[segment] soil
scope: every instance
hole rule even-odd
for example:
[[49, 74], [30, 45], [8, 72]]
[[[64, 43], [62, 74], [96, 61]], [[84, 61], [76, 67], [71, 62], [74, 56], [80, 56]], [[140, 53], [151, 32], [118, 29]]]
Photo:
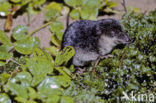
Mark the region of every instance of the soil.
[[[156, 9], [156, 0], [125, 0], [126, 2], [126, 7], [133, 6], [141, 9], [141, 12], [144, 12]], [[40, 37], [39, 38], [41, 42], [41, 47], [46, 47], [50, 46], [50, 43], [51, 33], [48, 29], [50, 28], [47, 27], [42, 29], [41, 30], [34, 34], [34, 36]], [[30, 25], [28, 26], [29, 30], [29, 32], [33, 32], [32, 31], [38, 28], [42, 25], [43, 25], [44, 21], [44, 12], [42, 12], [38, 14], [31, 17], [32, 20]], [[13, 19], [13, 25], [12, 29], [13, 28], [20, 24], [28, 25], [28, 19], [26, 14], [22, 14], [24, 15], [19, 15], [19, 16]], [[98, 19], [109, 18], [113, 18], [119, 20], [121, 19], [121, 14], [114, 14], [116, 15], [106, 16], [102, 16], [98, 17]], [[114, 9], [119, 11], [121, 12], [124, 12], [124, 9], [121, 3], [122, 3], [123, 0], [111, 0], [114, 1], [118, 2], [118, 6]], [[5, 22], [5, 19], [1, 18], [0, 19], [0, 30], [3, 30]], [[66, 27], [66, 16], [62, 16], [60, 19], [60, 20], [64, 25], [64, 30]], [[11, 34], [11, 32], [6, 33], [10, 36]], [[70, 19], [70, 23], [71, 23], [74, 21]]]

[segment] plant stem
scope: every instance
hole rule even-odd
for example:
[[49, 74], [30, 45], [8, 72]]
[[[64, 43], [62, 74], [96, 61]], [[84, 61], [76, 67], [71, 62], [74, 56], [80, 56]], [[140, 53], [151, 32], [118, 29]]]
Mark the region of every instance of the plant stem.
[[126, 53], [126, 51], [124, 51], [121, 58], [119, 68], [119, 72], [123, 64], [123, 61], [125, 57]]
[[124, 8], [125, 13], [127, 13], [126, 3], [125, 0], [123, 0], [122, 4]]
[[27, 35], [30, 36], [31, 36], [35, 33], [44, 28], [52, 23], [52, 21], [51, 21], [49, 22], [48, 22], [35, 30], [29, 34]]

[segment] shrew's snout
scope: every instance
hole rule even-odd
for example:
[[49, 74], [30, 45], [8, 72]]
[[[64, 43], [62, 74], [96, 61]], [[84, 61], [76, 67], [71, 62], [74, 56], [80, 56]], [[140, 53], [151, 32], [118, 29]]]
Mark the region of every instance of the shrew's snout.
[[129, 35], [128, 35], [125, 33], [120, 33], [122, 34], [118, 37], [119, 41], [119, 44], [127, 44], [132, 43], [133, 39], [130, 38]]
[[124, 37], [126, 43], [131, 43], [131, 38], [127, 35], [125, 35], [125, 39]]

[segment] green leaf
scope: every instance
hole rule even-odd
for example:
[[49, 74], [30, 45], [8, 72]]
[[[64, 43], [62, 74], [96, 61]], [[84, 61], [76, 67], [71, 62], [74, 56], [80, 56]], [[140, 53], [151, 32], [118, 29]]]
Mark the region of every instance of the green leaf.
[[4, 32], [0, 30], [0, 42], [7, 45], [11, 45], [11, 42], [9, 38]]
[[154, 56], [150, 56], [149, 58], [151, 62], [155, 62], [156, 61], [156, 57]]
[[73, 9], [70, 14], [71, 18], [77, 20], [80, 18], [80, 14], [78, 10], [74, 9]]
[[11, 8], [11, 4], [8, 2], [3, 2], [1, 3], [0, 4], [0, 16], [8, 16], [6, 15], [10, 14], [9, 8], [10, 10]]
[[14, 3], [18, 3], [22, 1], [20, 0], [9, 0]]
[[47, 1], [45, 0], [32, 0], [32, 2], [34, 7], [38, 7], [45, 3]]
[[[0, 48], [0, 60], [6, 60], [12, 57], [13, 55], [13, 53], [8, 53], [8, 52], [10, 49], [11, 48], [7, 45], [1, 45]], [[2, 62], [1, 62], [2, 64], [4, 63]]]
[[1, 61], [0, 62], [0, 66], [4, 66], [6, 63]]
[[32, 77], [30, 73], [26, 72], [22, 72], [18, 73], [14, 79], [17, 81], [20, 81], [22, 86], [25, 87], [29, 87], [31, 85]]
[[80, 11], [80, 14], [83, 19], [96, 20], [96, 18], [98, 15], [98, 10], [100, 6], [100, 0], [86, 0], [86, 1], [83, 5]]
[[46, 103], [58, 103], [60, 99], [60, 96], [56, 95], [52, 95], [49, 97], [48, 98], [46, 101]]
[[29, 4], [33, 4], [29, 2], [33, 1], [31, 0], [21, 0], [21, 6], [23, 6], [29, 3]]
[[[39, 85], [37, 88], [38, 91], [41, 98], [46, 97], [52, 97], [54, 96], [52, 95], [56, 95], [54, 97], [56, 97], [57, 98], [55, 102], [58, 101], [59, 97], [57, 95], [63, 94], [62, 93], [63, 90], [62, 87], [66, 87], [70, 85], [70, 79], [69, 79], [64, 76], [52, 76], [54, 77], [47, 76]], [[53, 101], [54, 103], [54, 99], [50, 99], [47, 101]]]
[[61, 14], [61, 12], [63, 5], [59, 3], [53, 2], [52, 2], [46, 6], [45, 9], [55, 9], [59, 11]]
[[13, 29], [12, 37], [16, 40], [20, 40], [24, 39], [28, 37], [28, 35], [26, 35], [28, 32], [28, 28], [26, 26], [22, 25], [19, 25]]
[[133, 12], [138, 13], [140, 10], [140, 8], [132, 7], [134, 6], [129, 6], [128, 9], [129, 12]]
[[21, 72], [19, 73], [7, 83], [6, 88], [8, 88], [12, 93], [13, 94], [17, 95], [19, 97], [17, 98], [19, 102], [20, 101], [22, 100], [22, 101], [28, 98], [27, 89], [31, 84], [32, 78], [31, 74], [27, 72]]
[[52, 43], [56, 46], [59, 47], [61, 46], [61, 41], [57, 39], [59, 38], [56, 37], [56, 35], [52, 35], [51, 38]]
[[60, 87], [64, 87], [64, 88], [69, 86], [71, 82], [71, 78], [70, 80], [69, 76], [63, 75], [65, 76], [58, 76], [56, 77], [57, 81], [59, 84], [60, 85], [62, 86]]
[[28, 100], [27, 103], [39, 103], [33, 100]]
[[108, 1], [106, 5], [110, 8], [115, 7], [119, 4], [117, 2], [109, 1]]
[[47, 55], [36, 53], [38, 54], [34, 54], [34, 57], [31, 58], [27, 60], [26, 65], [29, 70], [33, 76], [32, 85], [34, 86], [41, 82], [46, 76], [47, 74], [52, 72], [53, 70], [53, 63], [52, 59], [49, 58], [51, 57], [47, 57]]
[[39, 47], [40, 46], [40, 42], [38, 38], [36, 37], [30, 37], [20, 40], [18, 40], [18, 41], [14, 43], [15, 49], [16, 50], [20, 53], [23, 54], [31, 54], [35, 48]]
[[66, 96], [62, 96], [61, 98], [61, 102], [59, 103], [74, 103], [74, 102], [73, 98]]
[[46, 10], [45, 17], [46, 22], [47, 21], [51, 21], [51, 20], [55, 21], [57, 18], [58, 16], [59, 18], [60, 14], [58, 10], [53, 8], [51, 9]]
[[0, 60], [6, 60], [12, 57], [14, 55], [12, 53], [0, 52], [1, 56], [0, 54]]
[[56, 57], [55, 61], [55, 65], [60, 65], [65, 62], [66, 64], [72, 57], [73, 55], [74, 57], [75, 52], [74, 48], [72, 46], [68, 46], [66, 47], [65, 47], [61, 53]]
[[58, 82], [57, 76], [49, 77], [47, 76], [39, 85], [37, 88], [40, 95], [45, 95], [47, 97], [53, 95], [60, 95], [62, 92], [60, 82], [63, 80], [59, 81]]
[[9, 98], [7, 94], [3, 93], [0, 93], [0, 102], [3, 103], [12, 103], [10, 98]]
[[[98, 15], [98, 8], [93, 8], [83, 7], [81, 11], [80, 12], [81, 17], [86, 20], [96, 20], [96, 19]], [[89, 12], [88, 10], [89, 8]]]
[[32, 100], [37, 98], [38, 96], [37, 92], [32, 88], [30, 87], [29, 86], [28, 91], [29, 98], [33, 99]]
[[50, 31], [56, 35], [59, 41], [62, 41], [63, 33], [64, 33], [63, 24], [61, 22], [57, 21], [56, 21], [51, 24], [50, 25]]
[[1, 45], [0, 48], [0, 52], [8, 52], [9, 51], [11, 47], [7, 45]]
[[15, 100], [21, 103], [26, 103], [27, 101], [27, 99], [22, 97], [15, 97]]
[[52, 46], [48, 48], [44, 48], [53, 56], [57, 56], [59, 53], [59, 49], [57, 47], [53, 46]]
[[77, 3], [78, 0], [64, 0], [65, 3], [70, 6], [75, 7]]
[[22, 86], [23, 85], [17, 84], [16, 83], [16, 79], [11, 79], [11, 82], [10, 80], [6, 86], [6, 88], [7, 88], [14, 94], [18, 96], [23, 98], [27, 98], [28, 97], [27, 92], [27, 88]]
[[4, 74], [1, 74], [1, 78], [2, 84], [6, 83], [10, 77], [10, 74], [6, 73], [2, 73]]
[[[71, 79], [68, 75], [68, 74], [64, 69], [64, 67], [55, 67], [56, 70], [60, 72], [58, 73], [60, 73], [64, 76], [65, 80], [64, 79], [65, 83], [64, 85], [62, 84], [64, 87], [70, 86], [69, 85], [71, 81]], [[62, 81], [62, 83], [63, 83], [63, 82]]]

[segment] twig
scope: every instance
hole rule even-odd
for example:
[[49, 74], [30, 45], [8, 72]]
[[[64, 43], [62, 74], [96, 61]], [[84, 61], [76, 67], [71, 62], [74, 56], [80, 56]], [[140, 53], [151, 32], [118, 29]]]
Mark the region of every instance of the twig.
[[114, 56], [110, 54], [106, 54], [108, 55], [99, 56], [96, 60], [92, 69], [92, 72], [95, 72], [96, 67], [101, 59], [113, 58], [112, 57]]
[[124, 53], [123, 53], [120, 61], [119, 70], [121, 69], [123, 62], [126, 52], [124, 50]]
[[52, 23], [52, 21], [51, 21], [49, 22], [48, 22], [35, 30], [29, 34], [27, 35], [30, 36], [31, 36], [35, 33], [44, 28]]
[[21, 66], [21, 64], [11, 58], [10, 57], [7, 61], [6, 59], [6, 64], [10, 63], [9, 62], [9, 61], [13, 61], [12, 62]]
[[13, 52], [14, 50], [14, 46], [11, 46], [8, 52], [9, 53]]
[[122, 1], [124, 2], [120, 3], [123, 5], [125, 13], [126, 12], [127, 13], [126, 3], [125, 0]]

